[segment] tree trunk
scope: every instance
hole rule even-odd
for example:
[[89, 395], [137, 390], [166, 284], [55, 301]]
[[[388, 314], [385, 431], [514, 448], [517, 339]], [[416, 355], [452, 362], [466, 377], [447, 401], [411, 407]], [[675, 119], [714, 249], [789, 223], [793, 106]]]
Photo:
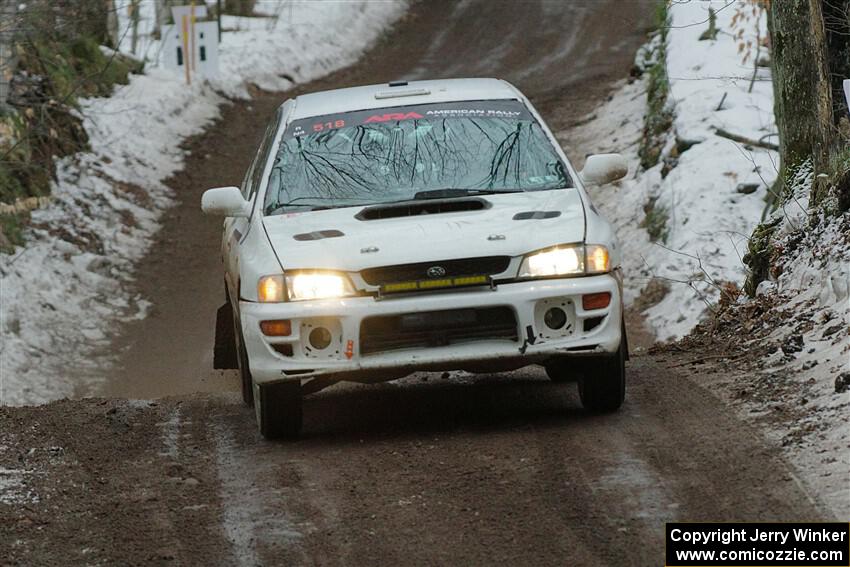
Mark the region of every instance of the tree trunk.
[[135, 58], [138, 45], [138, 39], [139, 37], [138, 30], [140, 19], [140, 0], [131, 0], [128, 9], [130, 10], [131, 34], [131, 53]]
[[[842, 120], [850, 120], [850, 110], [848, 110], [848, 103], [843, 92], [843, 79], [850, 79], [850, 0], [831, 0], [823, 3], [823, 15], [826, 33], [828, 52], [828, 64], [832, 80], [833, 112], [834, 110], [833, 122], [837, 125], [842, 124]], [[846, 141], [847, 133], [843, 133]]]
[[768, 24], [771, 37], [775, 113], [780, 136], [780, 183], [802, 163], [811, 157], [815, 158], [816, 166], [821, 164], [829, 146], [832, 105], [826, 58], [825, 33], [819, 7], [820, 0], [783, 0], [771, 2], [768, 19]]
[[836, 198], [839, 212], [850, 210], [850, 111], [843, 89], [843, 79], [850, 79], [850, 0], [831, 0], [823, 2], [823, 11], [828, 53], [828, 67], [830, 72], [832, 91], [833, 127], [834, 136], [829, 165], [831, 176], [826, 182], [827, 187], [820, 189], [816, 198], [821, 201], [830, 190]]
[[18, 25], [14, 0], [0, 0], [0, 112], [7, 109], [7, 100], [9, 95], [11, 79], [17, 64], [17, 60], [14, 45]]
[[117, 50], [119, 47], [119, 23], [116, 8], [113, 0], [104, 0], [106, 15], [106, 32], [108, 40], [106, 45]]
[[835, 190], [842, 202], [841, 193], [847, 191], [848, 179], [836, 171], [835, 161], [848, 152], [847, 123], [848, 115], [841, 84], [850, 74], [850, 0], [775, 0], [769, 4], [768, 25], [771, 37], [775, 110], [780, 139], [780, 174], [775, 193], [781, 193], [783, 183], [805, 160], [812, 159], [815, 172], [815, 184], [812, 190], [812, 204], [820, 204], [831, 190]]

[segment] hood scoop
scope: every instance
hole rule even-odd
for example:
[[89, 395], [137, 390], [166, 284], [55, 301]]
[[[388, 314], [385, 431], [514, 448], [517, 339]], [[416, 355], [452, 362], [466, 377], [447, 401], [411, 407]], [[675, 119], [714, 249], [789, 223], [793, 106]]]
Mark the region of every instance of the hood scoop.
[[354, 218], [363, 221], [368, 221], [413, 216], [485, 210], [491, 207], [490, 202], [480, 198], [456, 199], [448, 199], [421, 201], [407, 201], [400, 203], [370, 206], [360, 211]]
[[513, 216], [513, 220], [536, 220], [554, 218], [561, 216], [561, 211], [527, 211], [525, 212], [520, 212]]
[[297, 241], [308, 241], [319, 240], [327, 238], [344, 237], [344, 233], [338, 230], [331, 229], [329, 230], [323, 230], [307, 233], [297, 234], [293, 236], [293, 239]]

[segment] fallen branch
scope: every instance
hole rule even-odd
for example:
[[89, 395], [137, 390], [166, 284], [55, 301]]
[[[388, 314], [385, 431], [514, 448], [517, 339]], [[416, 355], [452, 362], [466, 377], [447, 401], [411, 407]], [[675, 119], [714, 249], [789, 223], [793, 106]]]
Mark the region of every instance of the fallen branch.
[[717, 135], [745, 145], [753, 146], [775, 151], [779, 151], [779, 146], [775, 144], [768, 142], [753, 139], [738, 135], [717, 127], [712, 127]]

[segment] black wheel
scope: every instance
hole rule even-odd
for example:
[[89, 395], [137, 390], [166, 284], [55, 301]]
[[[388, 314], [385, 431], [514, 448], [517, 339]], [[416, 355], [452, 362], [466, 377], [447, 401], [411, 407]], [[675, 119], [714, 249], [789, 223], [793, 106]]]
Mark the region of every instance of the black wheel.
[[587, 371], [579, 381], [579, 393], [582, 404], [587, 410], [594, 412], [612, 412], [620, 408], [624, 400], [625, 394], [625, 356], [626, 350], [625, 341], [621, 340], [620, 346], [615, 354], [594, 360], [594, 368], [589, 366]]
[[300, 433], [302, 425], [302, 396], [300, 382], [296, 380], [271, 384], [254, 384], [254, 405], [258, 427], [262, 435], [267, 439], [294, 438]]
[[584, 370], [584, 360], [576, 357], [559, 357], [546, 362], [544, 366], [547, 375], [552, 382], [559, 383], [573, 382], [578, 381]]
[[254, 403], [253, 380], [251, 374], [247, 353], [244, 344], [244, 340], [238, 318], [234, 313], [233, 319], [234, 331], [237, 353], [237, 364], [241, 380], [242, 395], [243, 401], [248, 407], [252, 407]]

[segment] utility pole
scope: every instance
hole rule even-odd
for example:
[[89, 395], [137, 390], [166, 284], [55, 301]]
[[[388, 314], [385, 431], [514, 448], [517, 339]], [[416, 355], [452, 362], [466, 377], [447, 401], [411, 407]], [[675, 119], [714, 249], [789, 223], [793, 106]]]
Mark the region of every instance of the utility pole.
[[218, 38], [219, 44], [221, 41], [222, 33], [221, 22], [222, 4], [221, 0], [216, 0], [216, 7], [217, 7], [216, 11], [217, 19], [218, 34]]

